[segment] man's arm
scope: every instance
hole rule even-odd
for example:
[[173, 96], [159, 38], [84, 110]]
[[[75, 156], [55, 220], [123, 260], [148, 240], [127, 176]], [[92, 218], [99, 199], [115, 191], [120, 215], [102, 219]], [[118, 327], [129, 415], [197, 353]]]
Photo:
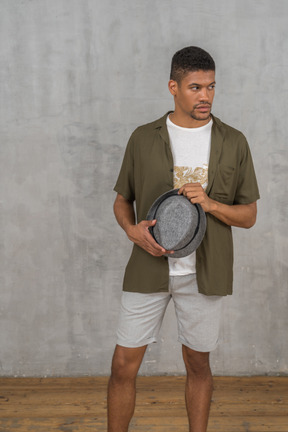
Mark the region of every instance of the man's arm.
[[193, 204], [198, 203], [201, 205], [204, 211], [213, 215], [227, 225], [245, 228], [250, 228], [256, 223], [257, 210], [257, 206], [256, 202], [249, 204], [229, 205], [223, 204], [209, 198], [202, 187], [199, 183], [190, 183], [180, 187], [179, 193], [187, 197]]
[[117, 194], [114, 204], [114, 213], [117, 221], [126, 233], [129, 239], [130, 240], [145, 250], [149, 253], [154, 256], [161, 256], [166, 253], [173, 253], [173, 251], [167, 251], [158, 244], [153, 238], [148, 229], [150, 226], [154, 226], [157, 220], [149, 221], [142, 221], [135, 225], [135, 215], [134, 210], [133, 203], [124, 198], [121, 194]]

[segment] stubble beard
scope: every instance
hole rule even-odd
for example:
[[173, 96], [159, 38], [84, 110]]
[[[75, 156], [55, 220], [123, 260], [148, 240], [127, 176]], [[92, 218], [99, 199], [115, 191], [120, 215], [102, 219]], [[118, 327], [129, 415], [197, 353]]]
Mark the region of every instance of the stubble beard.
[[210, 108], [209, 113], [206, 114], [206, 116], [201, 115], [197, 114], [196, 109], [198, 106], [199, 108], [199, 104], [192, 109], [194, 110], [190, 112], [190, 117], [197, 121], [206, 121], [210, 119], [211, 117], [211, 111], [212, 107], [210, 104]]
[[211, 112], [208, 113], [205, 117], [197, 115], [194, 111], [190, 113], [190, 117], [197, 121], [206, 121], [210, 119], [211, 117]]

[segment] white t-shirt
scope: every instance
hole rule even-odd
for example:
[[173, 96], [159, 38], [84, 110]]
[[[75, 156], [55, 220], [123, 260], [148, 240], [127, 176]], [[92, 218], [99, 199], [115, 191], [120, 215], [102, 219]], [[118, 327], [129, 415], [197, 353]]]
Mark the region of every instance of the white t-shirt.
[[[200, 182], [204, 190], [207, 186], [208, 182], [208, 166], [210, 153], [212, 120], [206, 125], [196, 128], [184, 128], [176, 125], [167, 117], [167, 125], [171, 148], [174, 161], [174, 188], [178, 188], [187, 183]], [[193, 252], [192, 254], [182, 258], [169, 258], [169, 273], [171, 276], [184, 275], [196, 273], [196, 252]]]

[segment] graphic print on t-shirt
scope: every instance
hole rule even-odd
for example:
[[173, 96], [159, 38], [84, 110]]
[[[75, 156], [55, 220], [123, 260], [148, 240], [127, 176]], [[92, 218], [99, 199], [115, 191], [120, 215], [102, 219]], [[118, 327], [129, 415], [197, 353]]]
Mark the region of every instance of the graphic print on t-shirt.
[[206, 189], [208, 182], [208, 164], [203, 164], [203, 167], [196, 167], [194, 170], [192, 167], [184, 166], [174, 166], [174, 188], [178, 188], [182, 187], [185, 183], [194, 183], [198, 182], [202, 185], [203, 189]]

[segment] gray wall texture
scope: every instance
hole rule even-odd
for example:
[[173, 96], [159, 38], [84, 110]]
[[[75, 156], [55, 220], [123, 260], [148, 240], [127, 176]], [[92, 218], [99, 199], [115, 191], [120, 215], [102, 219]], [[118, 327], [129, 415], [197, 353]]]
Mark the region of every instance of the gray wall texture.
[[[178, 0], [0, 0], [1, 157], [0, 162], [1, 187], [0, 210], [1, 221], [0, 258], [1, 274], [0, 297], [0, 375], [5, 376], [67, 376], [108, 374], [113, 351], [124, 268], [132, 246], [114, 219], [112, 207], [115, 196], [113, 189], [128, 138], [136, 126], [156, 119], [174, 106], [167, 88], [171, 58], [175, 51], [187, 45], [198, 45], [211, 52], [217, 63], [217, 89], [213, 112], [227, 123], [243, 131], [249, 141], [255, 164], [261, 195], [257, 225], [250, 230], [235, 229], [235, 272], [234, 295], [225, 298], [221, 343], [211, 358], [213, 372], [219, 375], [288, 374], [287, 312], [287, 217], [287, 159], [288, 33], [287, 29], [288, 5], [287, 0], [219, 0]], [[149, 347], [141, 369], [142, 374], [184, 374], [173, 308], [169, 306], [158, 344]]]

